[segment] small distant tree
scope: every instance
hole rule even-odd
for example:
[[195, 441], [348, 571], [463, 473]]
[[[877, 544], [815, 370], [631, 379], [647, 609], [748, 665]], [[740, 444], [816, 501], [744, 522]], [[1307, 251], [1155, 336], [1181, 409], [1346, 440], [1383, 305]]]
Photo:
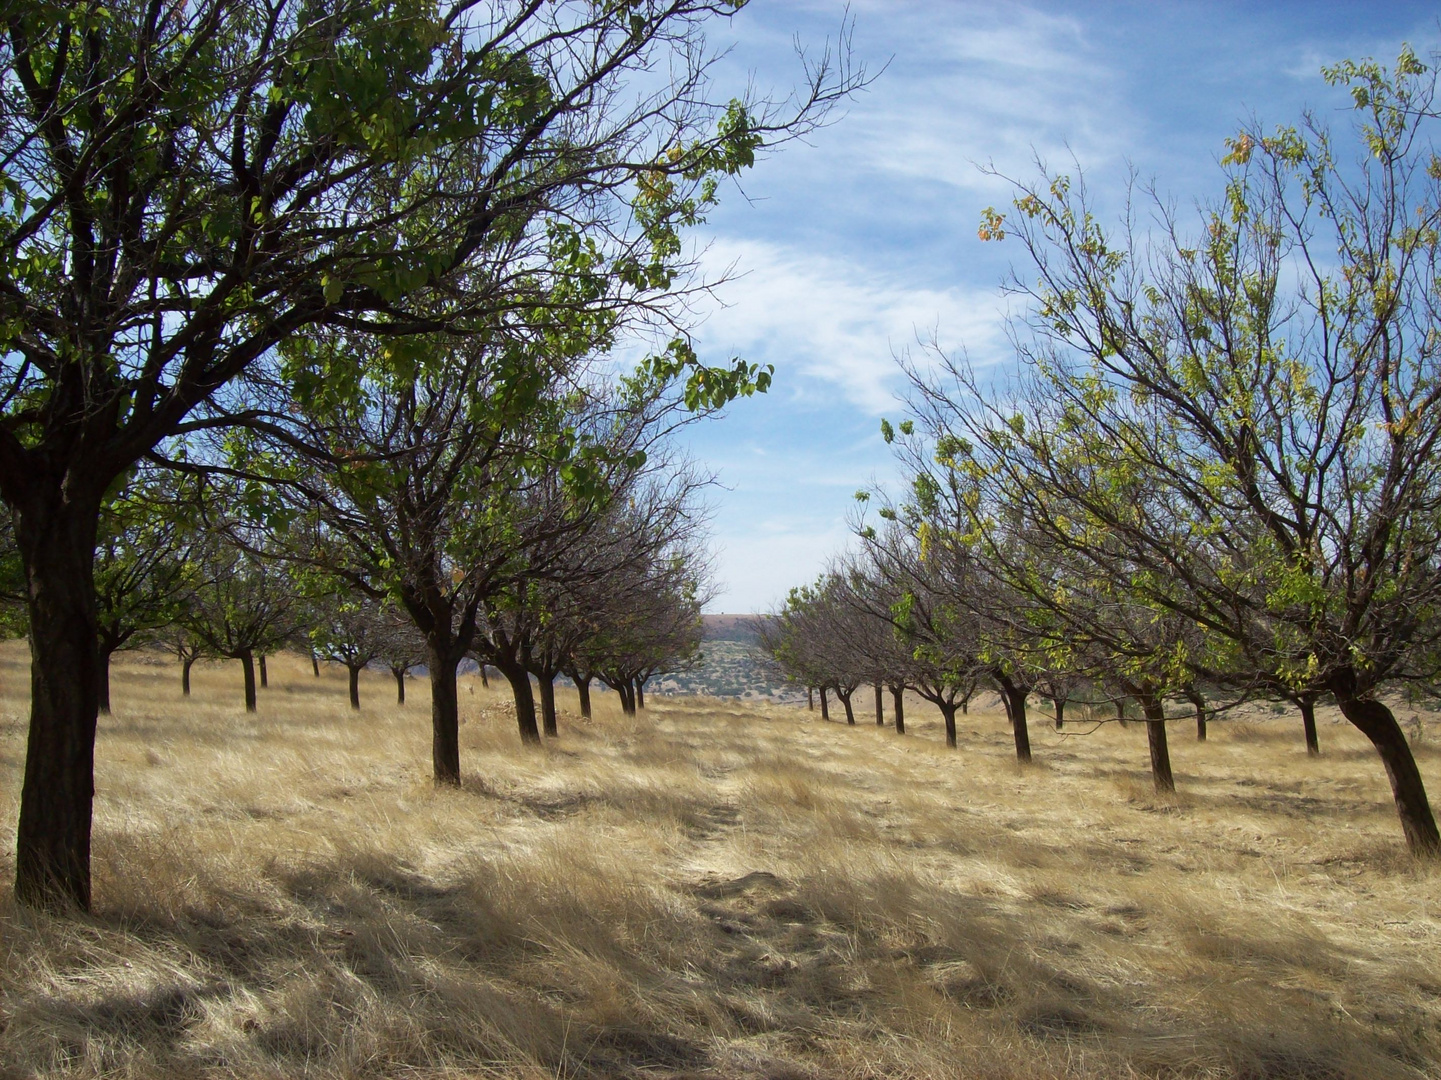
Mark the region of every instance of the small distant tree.
[[246, 712], [257, 711], [255, 654], [276, 649], [294, 633], [293, 584], [284, 573], [279, 559], [266, 557], [214, 539], [204, 554], [203, 582], [198, 586], [180, 621], [183, 628], [209, 655], [241, 661], [244, 680], [244, 703]]

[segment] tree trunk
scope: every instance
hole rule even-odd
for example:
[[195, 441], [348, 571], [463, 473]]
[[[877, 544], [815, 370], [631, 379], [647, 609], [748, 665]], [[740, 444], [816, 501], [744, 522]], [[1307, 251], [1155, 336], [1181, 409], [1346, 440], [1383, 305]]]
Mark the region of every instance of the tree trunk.
[[1202, 742], [1207, 741], [1207, 720], [1204, 696], [1198, 691], [1193, 690], [1187, 692], [1186, 696], [1188, 701], [1192, 704], [1195, 713], [1197, 737], [1197, 741]]
[[31, 710], [17, 829], [15, 895], [22, 904], [58, 910], [89, 910], [91, 901], [90, 855], [94, 774], [94, 750], [98, 705], [97, 618], [93, 571], [99, 500], [65, 504], [57, 488], [52, 506], [30, 508], [14, 515], [16, 540], [25, 566], [31, 655]]
[[359, 681], [360, 667], [352, 664], [347, 666], [349, 677], [349, 696], [351, 708], [355, 710], [360, 710]]
[[813, 688], [809, 686], [806, 687], [807, 699], [807, 704], [808, 710], [813, 711], [814, 707]]
[[1298, 699], [1298, 705], [1302, 715], [1305, 740], [1308, 756], [1320, 756], [1319, 742], [1314, 713], [1315, 698], [1308, 695]]
[[1391, 784], [1395, 804], [1409, 850], [1414, 856], [1441, 857], [1441, 839], [1414, 756], [1402, 730], [1387, 706], [1376, 700], [1337, 695], [1337, 702], [1344, 716], [1370, 740], [1381, 757]]
[[995, 675], [996, 681], [1001, 690], [1008, 718], [1013, 729], [1013, 737], [1017, 761], [1023, 765], [1031, 764], [1032, 759], [1028, 729], [1027, 706], [1027, 691], [1005, 675]]
[[636, 709], [633, 684], [628, 680], [621, 680], [616, 688], [617, 692], [621, 700], [623, 714], [632, 717], [636, 715]]
[[536, 745], [541, 743], [541, 733], [537, 722], [534, 695], [529, 673], [521, 666], [508, 664], [504, 666], [496, 665], [510, 686], [515, 706], [519, 733], [523, 744]]
[[191, 667], [195, 661], [195, 657], [185, 657], [182, 661], [182, 690], [183, 696], [189, 697], [191, 693]]
[[885, 725], [883, 706], [883, 689], [881, 683], [874, 684], [875, 707], [876, 725], [882, 727]]
[[546, 736], [554, 738], [558, 736], [558, 722], [555, 701], [553, 676], [543, 676], [537, 676], [538, 681], [543, 729]]
[[313, 674], [315, 678], [320, 678], [320, 669], [318, 661], [318, 657], [312, 649], [310, 654], [310, 658], [312, 661]]
[[573, 680], [576, 685], [579, 698], [580, 709], [582, 717], [590, 719], [592, 715], [591, 707], [590, 688], [591, 677], [587, 677], [582, 680]]
[[956, 720], [957, 704], [941, 701], [936, 703], [942, 713], [945, 727], [946, 743], [949, 748], [955, 748], [957, 744], [957, 733]]
[[258, 656], [259, 680], [259, 684], [261, 688], [268, 688], [268, 677], [267, 670], [266, 657], [263, 653]]
[[1064, 714], [1066, 702], [1063, 698], [1053, 699], [1053, 705], [1055, 717], [1055, 730], [1059, 731], [1064, 729]]
[[397, 705], [405, 705], [405, 669], [398, 669], [392, 668], [397, 687]]
[[111, 713], [110, 682], [111, 651], [102, 644], [98, 647], [97, 680], [97, 701], [98, 711], [107, 715]]
[[1144, 696], [1137, 699], [1146, 718], [1147, 735], [1154, 789], [1160, 793], [1173, 793], [1175, 789], [1169, 754], [1163, 702], [1157, 697]]
[[647, 679], [637, 679], [634, 684], [635, 688], [635, 709], [640, 710], [645, 710], [644, 685]]
[[852, 707], [852, 695], [853, 691], [844, 693], [844, 695], [838, 687], [837, 692], [837, 696], [842, 702], [845, 712], [848, 726], [855, 726], [855, 719]]
[[480, 674], [482, 681], [483, 688], [489, 689], [489, 684], [487, 672], [487, 666], [483, 662], [479, 667]]
[[829, 721], [828, 694], [828, 689], [824, 686], [819, 687], [821, 710], [821, 717], [823, 721]]
[[245, 711], [249, 713], [257, 712], [256, 676], [253, 652], [245, 650], [238, 654], [238, 658], [242, 661], [244, 682]]
[[903, 698], [904, 692], [904, 686], [890, 686], [893, 704], [894, 723], [896, 734], [905, 735], [904, 710]]
[[432, 703], [432, 737], [433, 781], [437, 784], [460, 785], [459, 739], [458, 735], [459, 719], [458, 694], [456, 675], [457, 658], [431, 641], [428, 645], [427, 665], [429, 669]]

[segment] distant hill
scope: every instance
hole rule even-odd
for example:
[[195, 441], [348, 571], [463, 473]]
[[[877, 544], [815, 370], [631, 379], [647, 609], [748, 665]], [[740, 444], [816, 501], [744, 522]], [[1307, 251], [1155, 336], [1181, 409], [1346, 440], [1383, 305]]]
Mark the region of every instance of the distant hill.
[[664, 676], [658, 680], [657, 688], [661, 693], [706, 695], [719, 697], [764, 698], [775, 700], [794, 700], [802, 695], [771, 672], [758, 648], [755, 625], [767, 616], [752, 614], [709, 614], [703, 616], [704, 630], [701, 661], [690, 670]]

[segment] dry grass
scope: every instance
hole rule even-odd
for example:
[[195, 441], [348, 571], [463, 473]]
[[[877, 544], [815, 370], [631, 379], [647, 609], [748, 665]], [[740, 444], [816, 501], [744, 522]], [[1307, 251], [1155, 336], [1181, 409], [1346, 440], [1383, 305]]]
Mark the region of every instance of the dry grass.
[[[997, 713], [963, 716], [961, 750], [945, 751], [937, 722], [913, 702], [908, 736], [822, 723], [803, 710], [662, 698], [638, 721], [623, 720], [606, 694], [591, 725], [563, 716], [561, 740], [542, 751], [522, 751], [501, 695], [464, 680], [463, 789], [437, 792], [428, 781], [428, 717], [423, 682], [400, 711], [388, 678], [366, 677], [364, 711], [350, 714], [340, 671], [316, 681], [298, 660], [277, 659], [257, 717], [243, 715], [233, 667], [197, 668], [194, 700], [180, 699], [176, 669], [126, 657], [117, 665], [114, 717], [101, 719], [96, 822], [96, 913], [64, 921], [21, 910], [0, 894], [0, 1077], [752, 1076], [757, 1077], [1409, 1077], [1441, 1075], [1441, 872], [1406, 859], [1379, 764], [1358, 737], [1323, 713], [1321, 760], [1304, 757], [1298, 721], [1285, 716], [1214, 728], [1203, 746], [1179, 723], [1171, 738], [1180, 796], [1159, 801], [1150, 793], [1142, 724], [1063, 740], [1035, 725], [1036, 767], [1019, 772]], [[26, 712], [24, 647], [12, 643], [0, 650], [0, 836], [12, 843]], [[1433, 730], [1419, 752], [1433, 794], [1441, 793], [1441, 740]], [[14, 851], [0, 851], [7, 883]]]

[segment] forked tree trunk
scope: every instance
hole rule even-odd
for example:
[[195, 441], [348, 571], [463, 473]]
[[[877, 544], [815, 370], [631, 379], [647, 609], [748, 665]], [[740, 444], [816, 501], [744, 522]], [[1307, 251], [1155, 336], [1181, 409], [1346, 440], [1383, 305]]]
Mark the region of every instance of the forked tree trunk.
[[592, 715], [591, 707], [590, 688], [591, 677], [583, 679], [574, 679], [578, 693], [581, 716], [589, 720]]
[[456, 670], [460, 658], [432, 640], [428, 645], [427, 663], [430, 677], [432, 705], [432, 741], [433, 779], [436, 784], [460, 785], [459, 736], [459, 712]]
[[196, 658], [194, 657], [185, 657], [182, 661], [182, 690], [183, 696], [189, 697], [191, 693], [191, 668]]
[[1007, 675], [999, 674], [994, 677], [1001, 691], [1008, 718], [1013, 730], [1013, 739], [1018, 763], [1025, 765], [1031, 763], [1032, 759], [1028, 729], [1027, 706], [1027, 690], [1016, 683]]
[[1195, 712], [1197, 741], [1203, 742], [1207, 740], [1207, 719], [1204, 696], [1197, 690], [1191, 690], [1186, 693], [1186, 698], [1192, 705]]
[[623, 715], [636, 716], [636, 708], [633, 684], [628, 680], [621, 680], [616, 687], [617, 692], [621, 702]]
[[644, 684], [648, 680], [642, 679], [637, 679], [634, 684], [635, 688], [635, 708], [638, 710], [645, 710]]
[[884, 726], [885, 722], [884, 718], [883, 701], [883, 689], [880, 683], [874, 684], [875, 714], [876, 722], [877, 726]]
[[359, 683], [359, 675], [362, 667], [351, 664], [347, 665], [349, 680], [349, 697], [351, 708], [355, 710], [360, 710]]
[[16, 541], [25, 566], [31, 655], [31, 709], [17, 830], [15, 896], [22, 904], [55, 910], [74, 909], [89, 911], [91, 900], [90, 864], [94, 758], [98, 703], [97, 617], [93, 570], [100, 497], [64, 503], [57, 488], [52, 506], [33, 505], [14, 515]]
[[1303, 695], [1297, 702], [1302, 715], [1305, 741], [1308, 756], [1319, 756], [1320, 752], [1315, 717], [1315, 697], [1310, 695]]
[[890, 689], [893, 705], [894, 726], [897, 734], [905, 735], [904, 708], [903, 696], [904, 692], [904, 686], [891, 685]]
[[1343, 715], [1369, 739], [1381, 757], [1391, 785], [1395, 804], [1409, 850], [1414, 855], [1432, 858], [1441, 857], [1441, 838], [1414, 756], [1402, 730], [1387, 706], [1377, 700], [1343, 696], [1338, 692], [1336, 701]]
[[1176, 789], [1170, 761], [1163, 703], [1157, 696], [1138, 696], [1137, 700], [1146, 719], [1148, 744], [1154, 789], [1160, 793], [1173, 793]]
[[392, 672], [396, 682], [397, 690], [397, 705], [405, 705], [405, 669], [401, 669], [391, 668]]
[[957, 729], [956, 720], [957, 704], [953, 702], [942, 701], [935, 702], [942, 713], [945, 729], [947, 747], [952, 748], [957, 747]]
[[855, 719], [852, 707], [852, 691], [844, 693], [837, 687], [837, 696], [842, 702], [846, 716], [847, 724], [851, 726], [855, 726]]
[[268, 678], [266, 657], [263, 653], [258, 656], [259, 680], [259, 684], [261, 688], [268, 688]]
[[250, 650], [243, 650], [236, 655], [242, 662], [243, 668], [245, 711], [249, 713], [257, 712], [256, 678], [254, 656]]
[[544, 734], [549, 737], [558, 737], [558, 722], [555, 701], [553, 676], [537, 676], [540, 696], [542, 722]]

